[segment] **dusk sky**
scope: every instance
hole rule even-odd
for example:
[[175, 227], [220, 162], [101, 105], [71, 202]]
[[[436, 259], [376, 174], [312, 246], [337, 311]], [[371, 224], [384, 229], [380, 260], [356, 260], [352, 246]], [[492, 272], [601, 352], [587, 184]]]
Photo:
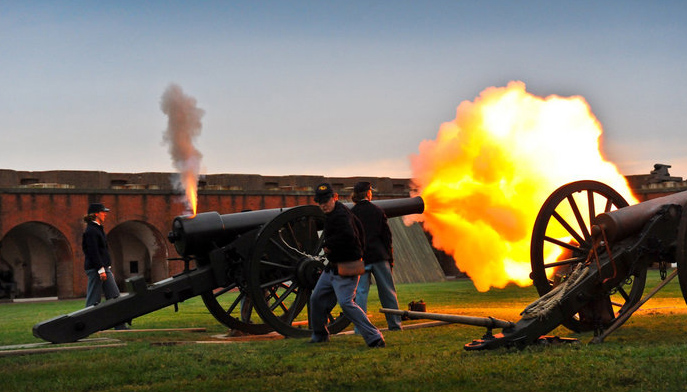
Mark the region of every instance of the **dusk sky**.
[[228, 1], [1, 1], [0, 13], [0, 169], [27, 170], [99, 170], [113, 172], [174, 171], [163, 136], [168, 120], [160, 108], [162, 93], [174, 82], [205, 111], [196, 147], [202, 154], [202, 172], [274, 175], [297, 175], [410, 177], [409, 157], [423, 140], [435, 138], [441, 123], [453, 120], [460, 102], [474, 99], [485, 89], [519, 79], [533, 95], [583, 96], [604, 128], [603, 153], [625, 174], [648, 174], [654, 163], [672, 164], [671, 175], [687, 177], [687, 1], [678, 1]]

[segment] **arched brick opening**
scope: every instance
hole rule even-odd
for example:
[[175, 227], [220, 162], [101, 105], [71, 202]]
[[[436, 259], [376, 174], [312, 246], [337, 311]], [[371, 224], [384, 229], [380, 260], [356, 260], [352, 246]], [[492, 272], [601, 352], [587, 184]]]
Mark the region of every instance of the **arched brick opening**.
[[113, 263], [112, 269], [119, 287], [122, 291], [126, 290], [125, 280], [133, 276], [144, 276], [146, 282], [150, 284], [165, 279], [169, 276], [168, 251], [166, 240], [157, 228], [147, 222], [139, 221], [128, 221], [117, 225], [107, 235]]
[[0, 242], [0, 262], [1, 268], [10, 270], [16, 283], [17, 291], [16, 296], [20, 298], [25, 297], [45, 297], [49, 296], [68, 297], [73, 296], [73, 252], [69, 242], [64, 234], [51, 225], [41, 222], [32, 221], [20, 224], [9, 230]]

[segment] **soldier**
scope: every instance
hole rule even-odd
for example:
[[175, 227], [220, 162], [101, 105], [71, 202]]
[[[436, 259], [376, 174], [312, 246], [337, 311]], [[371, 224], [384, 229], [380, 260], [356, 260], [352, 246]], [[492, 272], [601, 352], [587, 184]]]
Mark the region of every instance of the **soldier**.
[[[93, 203], [89, 205], [87, 214], [84, 218], [86, 225], [82, 238], [82, 247], [85, 258], [84, 268], [88, 277], [88, 281], [86, 303], [86, 307], [99, 304], [103, 291], [107, 300], [119, 297], [120, 293], [115, 281], [114, 275], [111, 271], [111, 260], [106, 236], [104, 231], [103, 224], [107, 218], [107, 214], [110, 210], [101, 203]], [[128, 329], [125, 323], [114, 328], [117, 329]]]
[[[371, 323], [366, 314], [354, 301], [359, 276], [364, 270], [362, 259], [364, 247], [364, 234], [361, 223], [351, 212], [348, 208], [338, 201], [338, 194], [334, 192], [330, 184], [322, 183], [316, 189], [315, 200], [326, 215], [323, 234], [324, 240], [324, 251], [328, 259], [328, 263], [321, 275], [312, 293], [310, 302], [313, 333], [310, 342], [317, 343], [329, 341], [329, 333], [326, 327], [328, 314], [338, 301], [345, 316], [351, 321], [362, 336], [369, 347], [376, 348], [385, 347], [385, 340], [380, 331]], [[342, 276], [339, 266], [354, 261], [359, 263], [361, 269], [356, 275]]]
[[[383, 210], [377, 206], [371, 203], [372, 197], [372, 184], [368, 182], [358, 182], [354, 187], [352, 198], [355, 204], [351, 210], [361, 221], [364, 228], [366, 245], [363, 257], [366, 271], [361, 277], [359, 282], [355, 302], [366, 312], [370, 285], [371, 275], [374, 276], [381, 305], [384, 308], [399, 309], [395, 286], [392, 275], [393, 260], [392, 237], [387, 218]], [[401, 316], [385, 313], [386, 319], [389, 330], [401, 330]]]

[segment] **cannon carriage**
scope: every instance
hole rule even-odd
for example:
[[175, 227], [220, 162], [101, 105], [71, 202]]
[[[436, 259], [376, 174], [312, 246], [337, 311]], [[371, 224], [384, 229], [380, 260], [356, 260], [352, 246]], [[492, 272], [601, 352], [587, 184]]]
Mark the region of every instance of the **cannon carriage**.
[[[678, 193], [629, 206], [627, 201], [611, 187], [597, 181], [578, 181], [562, 186], [552, 193], [543, 204], [535, 221], [530, 246], [531, 280], [541, 296], [522, 311], [520, 321], [514, 322], [499, 319], [385, 309], [381, 312], [398, 314], [414, 319], [432, 319], [485, 327], [488, 331], [483, 337], [465, 345], [465, 350], [478, 350], [502, 347], [520, 347], [553, 339], [546, 335], [561, 324], [575, 332], [594, 331], [593, 343], [598, 343], [621, 325], [647, 300], [674, 277], [678, 276], [683, 296], [687, 303], [687, 192]], [[655, 265], [660, 269], [663, 280], [654, 291], [643, 297], [648, 269]], [[667, 267], [676, 263], [677, 269], [667, 276]], [[492, 329], [501, 329], [500, 333], [494, 334]]]
[[[327, 262], [322, 253], [323, 244], [322, 231], [325, 217], [320, 208], [313, 205], [261, 210], [221, 215], [217, 212], [206, 212], [191, 216], [179, 216], [174, 219], [168, 238], [185, 264], [184, 272], [148, 286], [142, 276], [127, 279], [127, 295], [36, 324], [33, 328], [34, 336], [55, 343], [74, 342], [93, 333], [110, 328], [159, 309], [182, 302], [196, 296], [200, 296], [210, 313], [222, 324], [229, 328], [251, 334], [263, 334], [275, 331], [290, 337], [308, 337], [312, 331], [309, 326], [309, 302], [310, 294]], [[424, 202], [419, 196], [414, 198], [379, 200], [372, 201], [383, 209], [389, 218], [422, 213], [424, 209]], [[342, 330], [350, 323], [336, 307], [330, 312], [328, 328], [333, 334]]]

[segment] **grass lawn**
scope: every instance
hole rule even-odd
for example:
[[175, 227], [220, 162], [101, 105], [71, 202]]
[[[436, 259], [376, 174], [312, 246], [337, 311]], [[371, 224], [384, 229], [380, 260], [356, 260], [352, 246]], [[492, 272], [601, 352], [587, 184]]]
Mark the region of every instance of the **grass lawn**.
[[[307, 344], [307, 339], [250, 340], [234, 342], [219, 338], [228, 331], [208, 313], [199, 297], [180, 304], [178, 313], [169, 307], [134, 320], [133, 328], [206, 328], [206, 332], [100, 332], [90, 338], [115, 338], [118, 346], [76, 351], [63, 351], [26, 355], [0, 355], [0, 391], [348, 391], [669, 391], [686, 390], [687, 370], [683, 363], [687, 355], [687, 309], [676, 278], [601, 345], [588, 345], [592, 333], [575, 334], [560, 326], [552, 334], [580, 339], [578, 344], [528, 347], [522, 350], [464, 351], [463, 345], [483, 336], [484, 328], [456, 324], [386, 333], [387, 347], [383, 349], [368, 349], [359, 335], [337, 335], [327, 344], [317, 345]], [[429, 312], [495, 317], [515, 321], [524, 307], [538, 297], [534, 288], [510, 287], [479, 294], [468, 279], [438, 283], [398, 285], [398, 294], [403, 309], [410, 301], [425, 300]], [[34, 323], [83, 308], [83, 299], [37, 303], [0, 303], [0, 346], [40, 343], [30, 332]], [[384, 316], [380, 313], [376, 295], [371, 294], [369, 308], [373, 323], [385, 328]], [[659, 281], [658, 274], [651, 270], [645, 294]], [[58, 345], [64, 347], [113, 343], [103, 342]], [[407, 321], [406, 326], [423, 321]], [[220, 343], [191, 343], [200, 341]]]

